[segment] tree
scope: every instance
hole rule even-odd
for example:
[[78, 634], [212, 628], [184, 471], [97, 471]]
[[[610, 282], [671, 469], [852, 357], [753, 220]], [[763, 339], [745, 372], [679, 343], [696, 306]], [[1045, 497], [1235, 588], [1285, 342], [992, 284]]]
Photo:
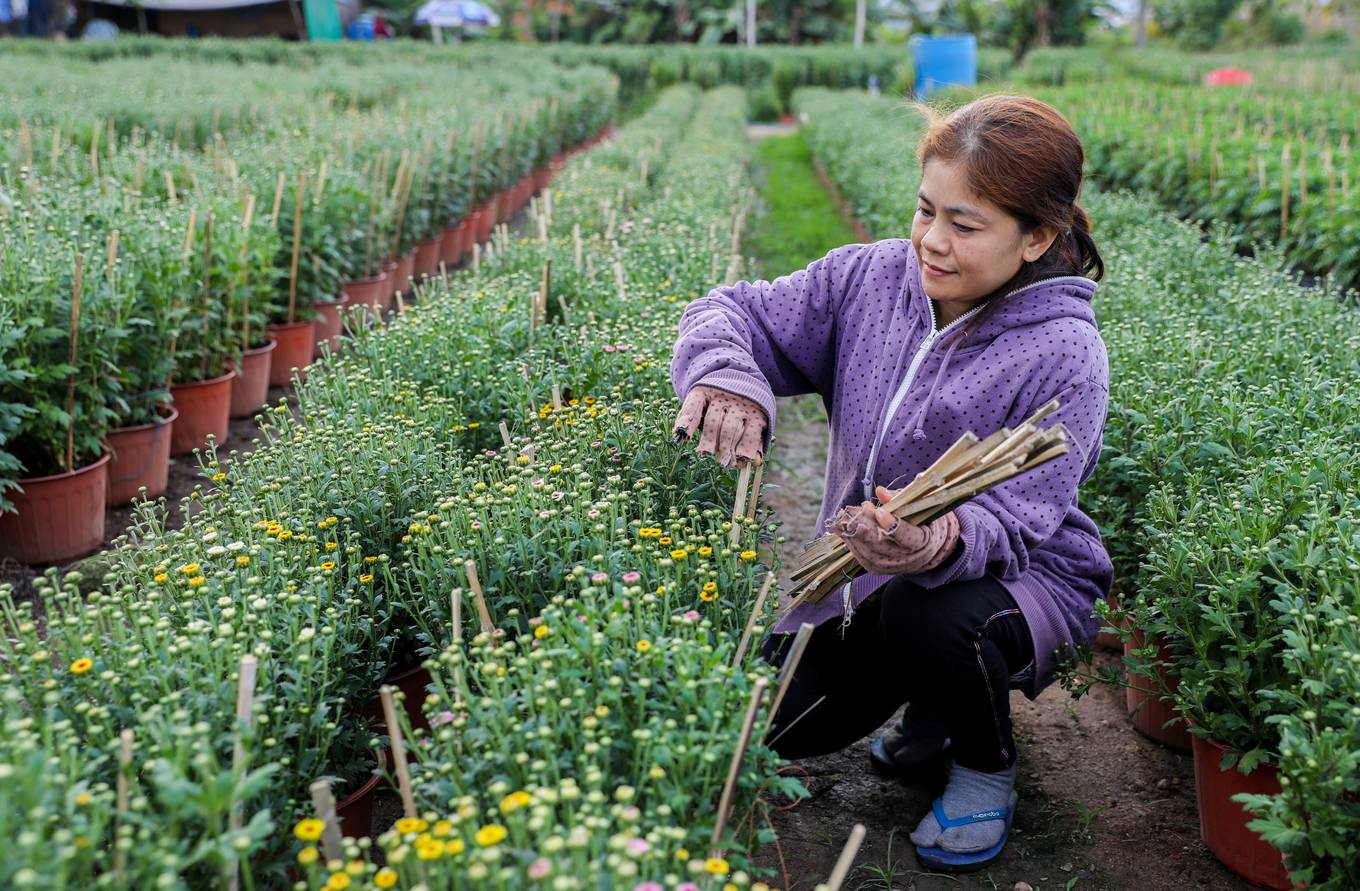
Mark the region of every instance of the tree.
[[1190, 49], [1210, 49], [1222, 39], [1225, 23], [1237, 9], [1242, 0], [1154, 0], [1154, 17], [1160, 29], [1183, 46]]

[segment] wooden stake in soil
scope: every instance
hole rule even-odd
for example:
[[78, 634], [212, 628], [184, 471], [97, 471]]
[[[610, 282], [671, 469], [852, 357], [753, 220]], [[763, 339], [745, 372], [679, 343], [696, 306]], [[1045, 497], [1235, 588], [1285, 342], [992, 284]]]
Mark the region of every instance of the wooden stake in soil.
[[764, 727], [764, 734], [768, 734], [784, 697], [792, 682], [797, 666], [803, 655], [815, 627], [810, 623], [803, 622], [799, 629], [781, 668], [778, 690], [769, 710]]
[[303, 198], [305, 190], [306, 174], [304, 172], [299, 174], [297, 190], [295, 198], [295, 207], [289, 285], [288, 314], [288, 323], [292, 324], [296, 322], [297, 279], [298, 275]]
[[[233, 749], [232, 769], [233, 775], [239, 778], [246, 768], [246, 755], [242, 735], [251, 727], [253, 702], [258, 665], [257, 658], [249, 653], [241, 657], [236, 715], [239, 725]], [[243, 823], [243, 803], [238, 801], [233, 803], [230, 819], [230, 831], [234, 834], [240, 831]], [[227, 888], [234, 891], [239, 887], [239, 860], [233, 858], [228, 867]]]
[[730, 545], [735, 548], [740, 540], [743, 519], [745, 512], [745, 499], [751, 476], [751, 468], [749, 464], [740, 469], [738, 478], [736, 495], [731, 520], [732, 525], [730, 539]]
[[754, 628], [763, 610], [769, 592], [776, 575], [772, 572], [767, 574], [756, 599], [735, 653], [731, 664], [734, 669], [738, 667], [744, 657], [752, 636]]
[[244, 290], [242, 305], [243, 318], [242, 324], [241, 347], [242, 351], [249, 349], [250, 327], [250, 266], [248, 260], [249, 234], [256, 202], [255, 196], [251, 192], [247, 197], [242, 221], [243, 235], [240, 261], [242, 265], [243, 273], [242, 285]]
[[213, 211], [209, 211], [205, 226], [203, 285], [203, 327], [204, 353], [201, 361], [200, 378], [206, 379], [209, 354], [207, 343], [209, 333], [213, 327], [210, 321], [211, 312], [210, 277], [212, 258]]
[[115, 227], [110, 234], [107, 251], [106, 264], [106, 277], [108, 282], [112, 285], [114, 278], [114, 272], [118, 251], [120, 236], [120, 230]]
[[559, 386], [555, 381], [551, 387], [552, 400], [555, 412], [561, 412], [563, 405]]
[[[78, 336], [83, 280], [83, 270], [84, 260], [83, 253], [76, 253], [72, 301], [71, 305], [69, 342], [69, 364], [76, 369], [78, 353]], [[74, 370], [68, 377], [66, 405], [67, 421], [66, 452], [66, 469], [68, 473], [74, 471], [74, 422], [76, 375]]]
[[758, 499], [761, 493], [764, 463], [761, 463], [756, 466], [753, 480], [751, 486], [749, 506], [747, 507], [746, 518], [754, 520], [756, 513]]
[[1280, 229], [1279, 239], [1283, 240], [1286, 234], [1289, 220], [1290, 186], [1290, 144], [1285, 142], [1281, 152], [1281, 186]]
[[417, 816], [404, 746], [404, 735], [397, 717], [393, 696], [393, 687], [384, 683], [380, 688], [380, 696], [385, 720], [392, 749], [405, 818], [416, 818]]
[[474, 560], [467, 559], [464, 564], [470, 587], [473, 592], [480, 623], [480, 630], [490, 636], [494, 633], [495, 627], [481, 588]]
[[840, 855], [826, 884], [828, 891], [838, 891], [845, 880], [866, 834], [866, 829], [863, 824], [857, 823], [852, 827], [850, 835]]
[[513, 441], [505, 421], [500, 421], [498, 425], [503, 442], [504, 447], [509, 448], [513, 445]]
[[759, 677], [753, 687], [749, 703], [720, 800], [717, 819], [711, 839], [711, 844], [716, 858], [719, 849], [719, 843], [725, 830], [737, 779], [749, 744], [754, 723], [768, 685], [767, 679]]
[[545, 320], [551, 284], [551, 258], [547, 258], [544, 262], [541, 279], [541, 285], [537, 296], [538, 298], [537, 315], [540, 320]]
[[[451, 645], [461, 651], [461, 647], [463, 639], [462, 624], [462, 588], [455, 588], [452, 593], [451, 614], [452, 624]], [[458, 664], [454, 669], [455, 691], [455, 707], [462, 705], [461, 694], [464, 683], [462, 664]]]
[[583, 246], [581, 236], [580, 223], [574, 223], [572, 231], [574, 246], [574, 265], [576, 273], [582, 273], [582, 268]]
[[[115, 840], [119, 835], [118, 830], [130, 808], [130, 787], [128, 775], [132, 760], [134, 733], [132, 729], [123, 729], [120, 734], [119, 767], [116, 782], [116, 803]], [[125, 870], [126, 855], [121, 846], [114, 843], [114, 873], [120, 884]]]
[[271, 226], [276, 227], [278, 222], [285, 183], [285, 176], [284, 172], [280, 171], [277, 178], [276, 189], [272, 205], [271, 218]]
[[317, 780], [309, 786], [316, 817], [324, 823], [321, 845], [326, 861], [343, 859], [343, 840], [335, 805], [335, 800], [329, 782], [325, 780]]

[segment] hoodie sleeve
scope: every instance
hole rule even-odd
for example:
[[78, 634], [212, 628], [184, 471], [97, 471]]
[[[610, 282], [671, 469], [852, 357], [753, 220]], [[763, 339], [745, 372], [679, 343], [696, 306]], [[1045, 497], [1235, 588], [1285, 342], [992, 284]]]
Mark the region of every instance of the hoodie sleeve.
[[671, 367], [673, 386], [682, 402], [693, 387], [703, 384], [757, 401], [767, 416], [763, 447], [767, 452], [775, 421], [775, 397], [817, 392], [826, 395], [834, 384], [837, 320], [843, 300], [858, 289], [873, 249], [873, 244], [849, 244], [836, 249], [803, 269], [770, 281], [739, 282], [712, 290], [687, 306], [681, 319]]
[[1013, 427], [1039, 407], [1056, 397], [1061, 406], [1040, 423], [1040, 429], [1063, 423], [1068, 432], [1069, 453], [977, 496], [954, 510], [959, 521], [961, 545], [953, 558], [932, 571], [912, 576], [913, 582], [930, 589], [961, 579], [974, 579], [990, 573], [1002, 579], [1014, 579], [1028, 570], [1031, 553], [1054, 535], [1076, 501], [1078, 484], [1092, 472], [1100, 451], [1108, 399], [1108, 384], [1100, 378], [1090, 378], [1069, 385], [1057, 393], [1036, 400], [1030, 408], [1007, 423]]

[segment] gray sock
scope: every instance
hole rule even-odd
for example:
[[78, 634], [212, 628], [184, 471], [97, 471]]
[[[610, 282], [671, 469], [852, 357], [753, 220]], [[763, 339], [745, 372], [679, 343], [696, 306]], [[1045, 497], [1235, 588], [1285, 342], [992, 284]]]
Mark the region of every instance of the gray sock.
[[[942, 798], [943, 812], [948, 820], [1003, 808], [1014, 808], [1018, 797], [1014, 791], [1015, 767], [992, 773], [976, 771], [953, 764]], [[990, 820], [942, 830], [931, 809], [922, 819], [910, 838], [919, 847], [937, 847], [955, 853], [970, 853], [988, 849], [1001, 840], [1006, 825], [1004, 820]]]

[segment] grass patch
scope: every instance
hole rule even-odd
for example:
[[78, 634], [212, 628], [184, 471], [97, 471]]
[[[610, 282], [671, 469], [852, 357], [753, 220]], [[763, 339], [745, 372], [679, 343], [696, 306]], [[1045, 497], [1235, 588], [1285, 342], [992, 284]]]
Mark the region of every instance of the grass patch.
[[757, 258], [759, 276], [769, 280], [805, 267], [834, 248], [858, 240], [815, 174], [811, 156], [801, 132], [790, 135], [766, 137], [757, 145], [755, 175], [763, 200], [763, 211], [752, 223], [746, 245], [746, 253]]

